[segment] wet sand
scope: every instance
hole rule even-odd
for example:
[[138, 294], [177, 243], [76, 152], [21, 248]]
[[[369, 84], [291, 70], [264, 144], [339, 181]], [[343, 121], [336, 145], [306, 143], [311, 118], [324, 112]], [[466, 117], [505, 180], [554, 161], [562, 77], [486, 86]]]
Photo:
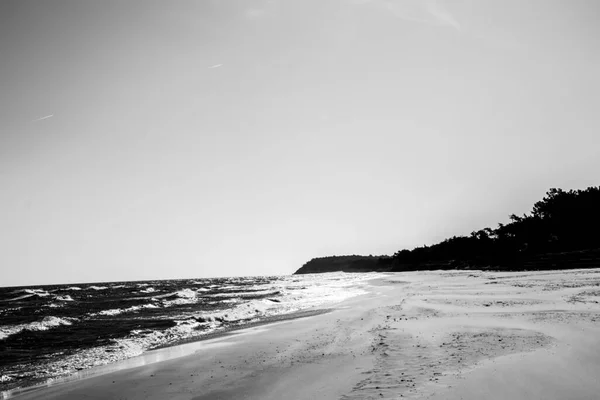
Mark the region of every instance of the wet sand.
[[[256, 327], [209, 340], [158, 351], [150, 361], [165, 360], [36, 390], [15, 397], [19, 399], [184, 399], [188, 400], [241, 399], [390, 399], [405, 398], [456, 399], [596, 399], [600, 390], [597, 378], [600, 368], [600, 270], [494, 273], [474, 271], [388, 274], [368, 283], [368, 294], [342, 302], [328, 313]], [[184, 356], [167, 359], [178, 354]]]

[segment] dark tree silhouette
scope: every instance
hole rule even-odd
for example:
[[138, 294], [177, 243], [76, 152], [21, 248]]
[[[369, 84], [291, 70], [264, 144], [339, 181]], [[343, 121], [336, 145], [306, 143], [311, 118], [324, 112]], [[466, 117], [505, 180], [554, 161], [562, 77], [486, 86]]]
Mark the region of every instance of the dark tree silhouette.
[[454, 236], [436, 244], [397, 251], [391, 256], [372, 257], [358, 256], [344, 256], [313, 259], [302, 267], [297, 273], [344, 271], [388, 270], [397, 271], [466, 268], [512, 270], [600, 267], [600, 186], [579, 190], [565, 191], [561, 189], [551, 188], [543, 199], [535, 203], [531, 212], [520, 216], [513, 214], [509, 216], [509, 222], [498, 224], [497, 229], [485, 228], [473, 232], [468, 236]]
[[[563, 267], [600, 266], [596, 263], [580, 264], [579, 260], [593, 261], [600, 248], [600, 187], [591, 187], [584, 190], [565, 190], [553, 188], [548, 191], [543, 199], [534, 204], [531, 213], [520, 216], [512, 214], [506, 224], [500, 223], [496, 229], [486, 228], [473, 232], [468, 236], [453, 237], [433, 245], [398, 251], [392, 257], [393, 270], [462, 268], [467, 267], [505, 269], [521, 269], [531, 267]], [[573, 253], [570, 258], [564, 255], [553, 258], [569, 259], [574, 262], [553, 263], [551, 253]], [[592, 253], [591, 258], [584, 256], [582, 252]]]

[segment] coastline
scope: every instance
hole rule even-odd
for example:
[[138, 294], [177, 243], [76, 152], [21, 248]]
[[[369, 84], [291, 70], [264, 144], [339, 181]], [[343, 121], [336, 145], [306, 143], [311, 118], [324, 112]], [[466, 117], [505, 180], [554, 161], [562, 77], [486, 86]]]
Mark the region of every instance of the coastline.
[[[2, 325], [0, 329], [0, 350], [4, 357], [0, 361], [0, 392], [44, 384], [49, 381], [63, 380], [74, 374], [135, 357], [149, 351], [192, 341], [209, 339], [228, 332], [270, 322], [306, 315], [347, 298], [363, 293], [361, 281], [375, 278], [377, 274], [333, 274], [298, 277], [253, 277], [179, 281], [175, 280], [159, 281], [141, 287], [137, 282], [108, 284], [104, 286], [54, 287], [26, 288], [15, 293], [5, 290], [0, 297], [10, 300], [19, 295], [26, 296], [24, 302], [15, 302], [13, 308], [4, 307]], [[55, 304], [59, 294], [70, 301]]]
[[36, 382], [32, 384], [0, 392], [0, 399], [11, 399], [24, 394], [38, 391], [46, 388], [103, 375], [116, 371], [135, 368], [192, 354], [198, 349], [202, 348], [204, 344], [221, 339], [227, 336], [242, 335], [252, 333], [258, 328], [283, 322], [310, 317], [331, 312], [333, 308], [312, 308], [279, 315], [269, 316], [259, 320], [220, 329], [216, 331], [156, 347], [134, 357], [76, 372], [76, 373], [54, 379], [48, 382]]
[[594, 374], [600, 367], [600, 307], [599, 298], [600, 270], [589, 270], [510, 273], [471, 271], [457, 271], [387, 274], [369, 282], [366, 287], [368, 293], [341, 302], [328, 312], [296, 319], [266, 323], [209, 339], [160, 350], [155, 353], [181, 351], [177, 357], [42, 388], [13, 397], [19, 399], [122, 399], [182, 399], [195, 400], [244, 398], [249, 399], [333, 399], [418, 398], [444, 399], [475, 398], [566, 398], [593, 398], [600, 389]]

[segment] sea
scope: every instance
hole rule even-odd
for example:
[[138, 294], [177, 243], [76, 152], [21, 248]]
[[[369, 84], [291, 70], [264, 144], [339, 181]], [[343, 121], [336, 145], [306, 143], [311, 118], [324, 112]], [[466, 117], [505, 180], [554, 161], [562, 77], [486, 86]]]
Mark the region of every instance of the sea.
[[323, 274], [147, 281], [19, 287], [0, 287], [0, 391], [4, 393], [18, 388], [50, 383], [81, 371], [131, 358], [154, 349], [206, 338], [227, 330], [236, 329], [278, 317], [311, 310], [328, 308], [343, 300], [366, 293], [364, 289], [365, 282], [379, 276], [375, 273], [348, 274], [339, 272]]

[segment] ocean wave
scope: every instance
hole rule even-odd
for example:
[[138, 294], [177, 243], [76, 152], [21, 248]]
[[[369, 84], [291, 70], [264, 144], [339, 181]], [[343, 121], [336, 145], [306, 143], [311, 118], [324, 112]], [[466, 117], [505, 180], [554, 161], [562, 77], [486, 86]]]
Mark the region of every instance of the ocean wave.
[[198, 302], [198, 293], [192, 289], [186, 288], [175, 292], [154, 296], [151, 298], [154, 300], [161, 301], [163, 306], [168, 307], [179, 305], [192, 304]]
[[89, 289], [98, 291], [101, 290], [105, 290], [109, 288], [105, 286], [90, 286], [86, 288]]
[[226, 290], [235, 289], [239, 289], [239, 287], [241, 286], [233, 284], [235, 285], [225, 285], [221, 286], [217, 285], [211, 285], [208, 287], [218, 287], [219, 290]]
[[22, 307], [11, 307], [9, 308], [4, 308], [0, 309], [0, 315], [3, 314], [5, 314], [17, 311], [22, 309]]
[[150, 330], [135, 330], [130, 333], [129, 337], [119, 340], [119, 344], [124, 344], [130, 348], [134, 345], [141, 349], [140, 353], [146, 350], [185, 339], [205, 335], [218, 329], [222, 324], [217, 321], [201, 321], [195, 318], [188, 318], [180, 320], [173, 321], [177, 324], [175, 326], [162, 331]]
[[153, 287], [147, 287], [147, 288], [140, 290], [139, 293], [153, 293], [157, 290]]
[[53, 316], [47, 316], [40, 321], [36, 321], [28, 324], [24, 324], [11, 326], [4, 326], [0, 327], [0, 340], [3, 340], [12, 335], [22, 332], [23, 330], [36, 331], [45, 331], [59, 326], [66, 325], [72, 325], [72, 321], [75, 319], [69, 319], [61, 318]]
[[53, 290], [53, 292], [57, 292], [57, 291], [61, 292], [70, 291], [79, 291], [84, 290], [80, 287], [76, 286], [71, 286], [69, 287], [60, 287], [56, 289]]
[[23, 289], [19, 289], [11, 292], [9, 293], [16, 294], [38, 294], [43, 296], [48, 295], [49, 295], [48, 291], [41, 289], [34, 289], [27, 288]]
[[95, 313], [89, 314], [90, 317], [99, 316], [113, 316], [126, 313], [139, 311], [143, 309], [160, 308], [156, 305], [152, 304], [145, 304], [140, 306], [133, 306], [128, 308], [120, 309], [113, 309], [105, 310]]
[[258, 318], [290, 313], [297, 311], [302, 308], [299, 304], [279, 301], [274, 301], [270, 299], [262, 299], [258, 300], [253, 300], [241, 303], [232, 308], [222, 310], [208, 313], [204, 313], [195, 317], [196, 320], [200, 322], [233, 323], [240, 323], [246, 321], [254, 320]]
[[36, 297], [40, 297], [35, 294], [28, 294], [24, 295], [9, 299], [3, 301], [5, 301], [9, 302], [23, 300], [29, 298]]
[[28, 299], [36, 299], [45, 298], [49, 297], [53, 295], [47, 291], [39, 289], [25, 289], [17, 291], [11, 293], [16, 294], [23, 294], [17, 297], [5, 300], [3, 301], [18, 301]]
[[254, 290], [256, 291], [240, 292], [234, 292], [218, 293], [210, 295], [206, 295], [206, 297], [215, 298], [248, 299], [258, 298], [273, 297], [279, 296], [284, 293], [280, 290]]
[[63, 325], [73, 325], [71, 320], [53, 316], [47, 316], [42, 319], [42, 321], [30, 323], [23, 329], [34, 331], [44, 331], [56, 327]]
[[197, 292], [191, 289], [187, 288], [185, 288], [174, 293], [172, 294], [176, 297], [182, 299], [189, 299], [196, 298], [197, 296]]
[[42, 289], [25, 289], [24, 292], [27, 293], [32, 294], [43, 297], [49, 296], [51, 294], [47, 291]]
[[22, 295], [17, 297], [5, 300], [6, 301], [16, 301], [25, 299], [30, 298], [41, 298], [51, 296], [51, 295], [48, 291], [41, 289], [21, 289], [11, 292], [11, 294], [20, 294]]
[[62, 296], [58, 295], [52, 297], [53, 302], [44, 304], [43, 306], [46, 307], [55, 308], [64, 307], [65, 303], [74, 302], [76, 301], [69, 295], [64, 295]]

